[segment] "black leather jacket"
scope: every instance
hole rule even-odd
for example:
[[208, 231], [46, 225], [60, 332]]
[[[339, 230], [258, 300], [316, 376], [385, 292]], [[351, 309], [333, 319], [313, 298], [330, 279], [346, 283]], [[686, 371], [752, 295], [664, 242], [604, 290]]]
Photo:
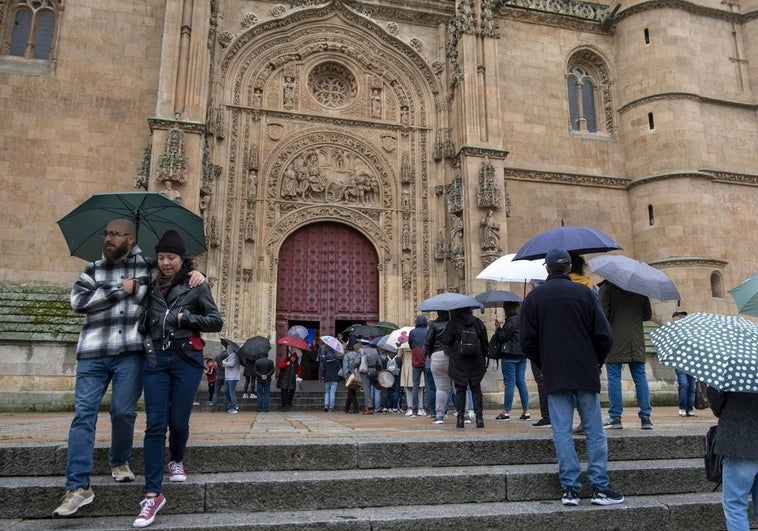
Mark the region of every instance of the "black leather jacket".
[[[194, 288], [189, 287], [188, 278], [185, 274], [179, 282], [171, 286], [165, 298], [155, 283], [151, 287], [150, 297], [148, 307], [148, 328], [150, 337], [158, 344], [168, 339], [184, 339], [202, 332], [219, 332], [223, 326], [223, 320], [211, 294], [208, 284], [204, 283]], [[178, 323], [177, 315], [182, 312], [181, 324]]]

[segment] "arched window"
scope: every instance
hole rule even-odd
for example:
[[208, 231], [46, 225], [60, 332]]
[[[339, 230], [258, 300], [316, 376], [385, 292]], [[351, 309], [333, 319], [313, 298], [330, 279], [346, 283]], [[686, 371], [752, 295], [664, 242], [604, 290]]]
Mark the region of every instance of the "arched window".
[[712, 297], [719, 298], [724, 298], [724, 294], [723, 281], [721, 274], [715, 271], [711, 273], [710, 280]]
[[59, 4], [54, 0], [12, 0], [9, 4], [4, 20], [2, 31], [2, 55], [8, 55], [33, 59], [40, 59], [47, 60], [53, 57], [56, 27], [59, 10]]
[[601, 132], [612, 135], [615, 129], [611, 103], [610, 78], [607, 66], [600, 56], [590, 50], [580, 50], [570, 57], [566, 74], [570, 129], [576, 132], [596, 133]]

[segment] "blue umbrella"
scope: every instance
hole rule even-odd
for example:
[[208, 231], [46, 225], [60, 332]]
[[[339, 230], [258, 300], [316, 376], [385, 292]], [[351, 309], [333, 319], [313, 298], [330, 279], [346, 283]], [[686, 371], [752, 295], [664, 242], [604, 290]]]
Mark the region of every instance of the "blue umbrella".
[[736, 303], [739, 312], [754, 317], [758, 317], [758, 273], [756, 273], [729, 291]]
[[513, 260], [533, 260], [545, 257], [551, 249], [560, 248], [580, 254], [603, 252], [622, 249], [620, 245], [607, 235], [593, 228], [578, 226], [560, 226], [537, 235], [526, 242], [516, 254]]
[[483, 304], [474, 298], [469, 296], [451, 292], [447, 292], [427, 298], [419, 305], [418, 310], [423, 312], [436, 311], [449, 311], [462, 308], [483, 309]]
[[681, 297], [672, 281], [661, 271], [643, 262], [621, 255], [602, 255], [589, 260], [589, 265], [593, 272], [626, 291], [643, 295], [660, 300], [680, 300]]
[[475, 296], [475, 299], [482, 303], [486, 307], [501, 307], [504, 302], [523, 302], [523, 298], [515, 293], [504, 290], [491, 290], [480, 293]]

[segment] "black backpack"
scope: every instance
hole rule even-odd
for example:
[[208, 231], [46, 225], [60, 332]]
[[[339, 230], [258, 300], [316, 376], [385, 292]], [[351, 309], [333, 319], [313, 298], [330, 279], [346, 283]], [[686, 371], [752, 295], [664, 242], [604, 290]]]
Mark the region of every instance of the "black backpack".
[[482, 354], [478, 331], [474, 323], [472, 325], [464, 327], [461, 331], [460, 338], [457, 345], [457, 349], [458, 353], [465, 357], [481, 356]]

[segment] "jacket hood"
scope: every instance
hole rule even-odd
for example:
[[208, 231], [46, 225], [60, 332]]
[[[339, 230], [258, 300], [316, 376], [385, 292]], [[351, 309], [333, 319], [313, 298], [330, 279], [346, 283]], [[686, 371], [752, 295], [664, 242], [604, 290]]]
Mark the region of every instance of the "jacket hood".
[[415, 326], [420, 327], [425, 327], [428, 325], [428, 321], [426, 316], [424, 315], [418, 315], [415, 320]]

